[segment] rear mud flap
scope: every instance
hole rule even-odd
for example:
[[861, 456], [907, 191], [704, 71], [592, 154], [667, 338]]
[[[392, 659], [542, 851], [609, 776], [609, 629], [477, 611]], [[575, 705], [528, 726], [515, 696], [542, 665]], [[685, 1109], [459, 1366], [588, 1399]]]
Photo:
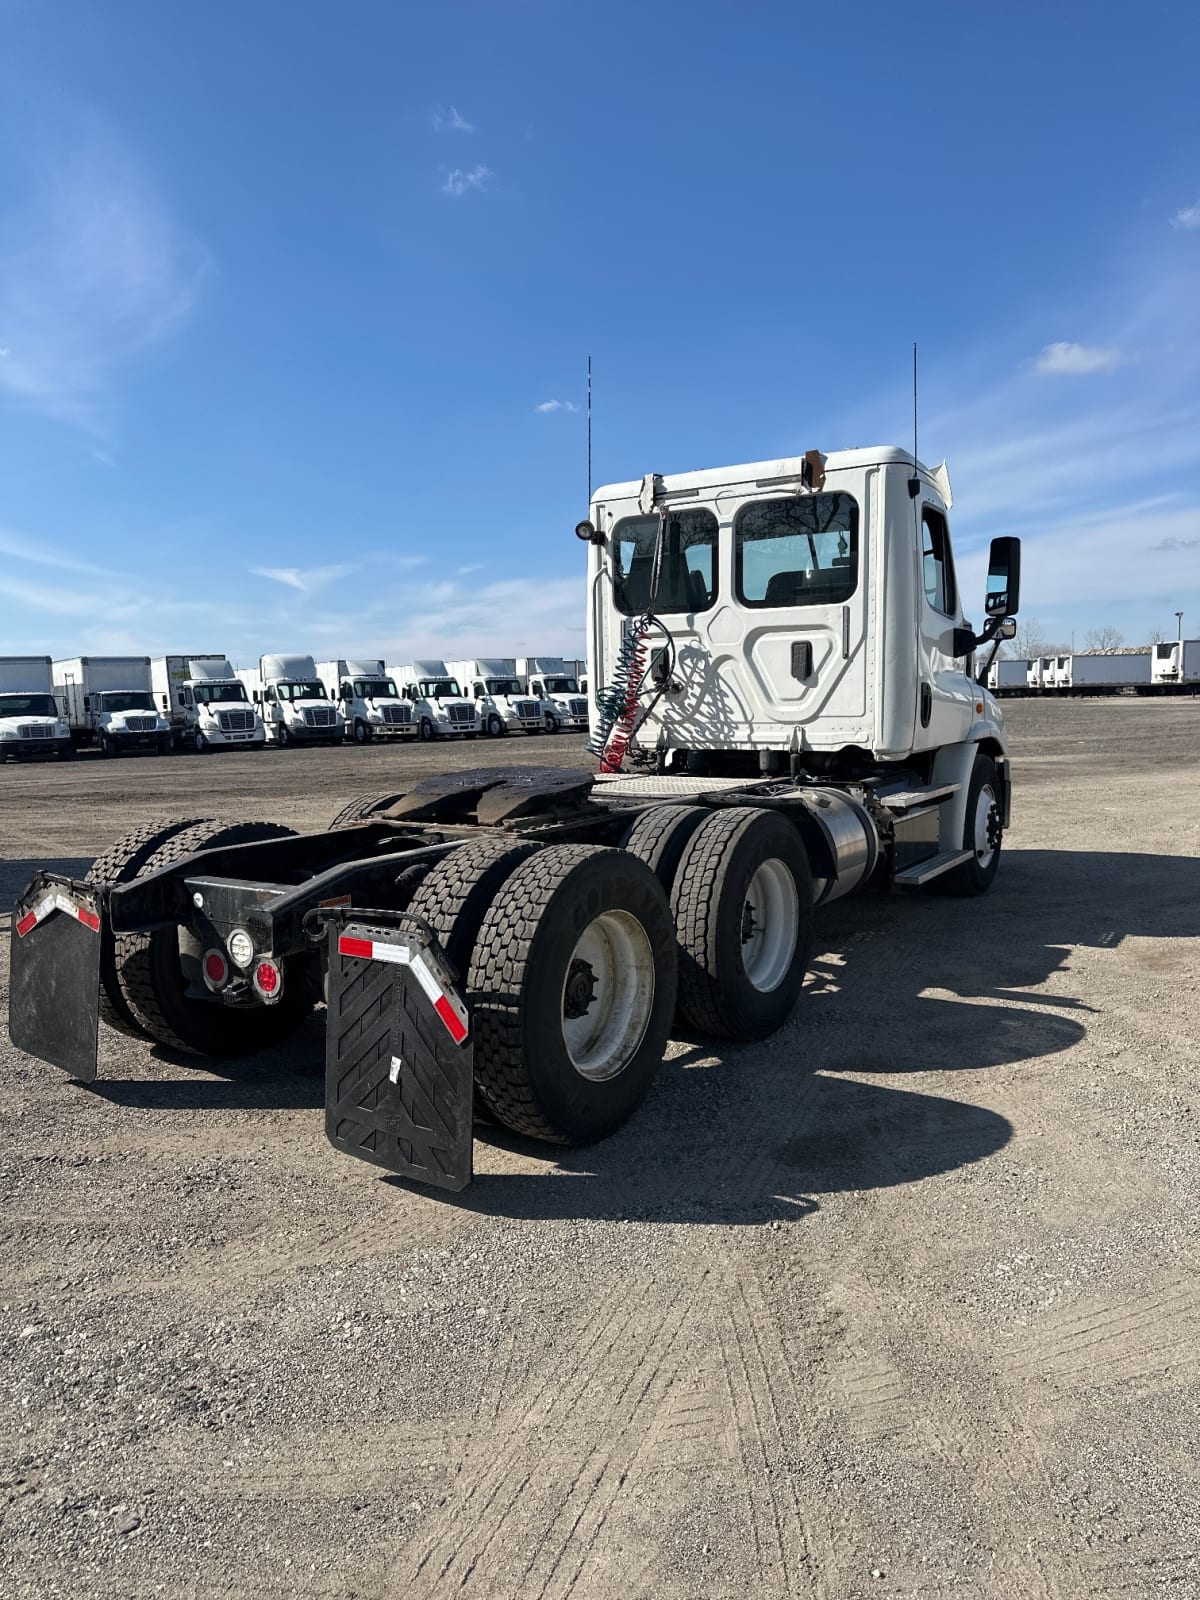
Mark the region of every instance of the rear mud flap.
[[22, 893], [12, 914], [9, 1022], [9, 1038], [16, 1048], [65, 1070], [72, 1078], [86, 1083], [95, 1080], [97, 1069], [101, 936], [101, 907], [95, 887], [49, 874], [37, 874]]
[[436, 941], [409, 918], [345, 912], [328, 918], [329, 974], [326, 1062], [326, 1133], [335, 1148], [410, 1179], [453, 1190], [465, 1189], [473, 1175], [473, 1044], [468, 1016]]

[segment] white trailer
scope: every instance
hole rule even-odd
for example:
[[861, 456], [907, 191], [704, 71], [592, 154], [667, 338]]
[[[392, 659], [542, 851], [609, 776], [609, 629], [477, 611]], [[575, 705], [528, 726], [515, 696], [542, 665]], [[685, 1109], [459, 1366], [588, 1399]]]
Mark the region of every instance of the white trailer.
[[1058, 689], [1076, 695], [1117, 693], [1126, 688], [1149, 688], [1151, 681], [1151, 652], [1147, 650], [1104, 653], [1078, 653], [1059, 658], [1055, 682]]
[[519, 658], [516, 663], [518, 676], [529, 692], [541, 701], [549, 732], [555, 732], [560, 728], [585, 729], [589, 726], [588, 702], [586, 694], [582, 692], [577, 678], [562, 657], [541, 657], [537, 658]]
[[339, 660], [317, 664], [317, 674], [344, 719], [346, 734], [361, 746], [374, 738], [407, 740], [415, 738], [418, 730], [411, 703], [401, 696], [396, 681], [388, 672], [382, 659]]
[[171, 750], [172, 738], [169, 723], [156, 707], [151, 685], [150, 657], [85, 657], [60, 660], [53, 663], [54, 693], [61, 703], [76, 747], [95, 743], [103, 756], [115, 756], [136, 748], [166, 755]]
[[515, 658], [474, 658], [447, 662], [448, 669], [460, 683], [468, 697], [473, 699], [483, 732], [493, 737], [508, 733], [541, 734], [548, 731], [541, 702], [525, 690], [517, 674]]
[[1027, 674], [1027, 687], [1032, 691], [1038, 693], [1043, 692], [1051, 686], [1053, 665], [1055, 658], [1046, 656], [1029, 659]]
[[74, 754], [70, 730], [54, 697], [51, 657], [0, 657], [0, 761], [55, 756], [66, 758]]
[[988, 670], [988, 688], [1000, 698], [1024, 692], [1028, 685], [1028, 673], [1030, 662], [1026, 659], [996, 659]]
[[457, 678], [441, 659], [423, 659], [387, 669], [400, 685], [400, 691], [412, 705], [420, 739], [424, 741], [449, 737], [475, 738], [480, 732], [480, 717], [473, 700], [466, 696]]
[[340, 743], [344, 737], [344, 720], [319, 680], [315, 663], [310, 655], [262, 655], [258, 668], [242, 669], [237, 672], [254, 705], [260, 709], [267, 742], [284, 747], [299, 744]]
[[1152, 647], [1151, 684], [1158, 692], [1171, 692], [1187, 688], [1193, 691], [1200, 687], [1200, 639], [1161, 642]]

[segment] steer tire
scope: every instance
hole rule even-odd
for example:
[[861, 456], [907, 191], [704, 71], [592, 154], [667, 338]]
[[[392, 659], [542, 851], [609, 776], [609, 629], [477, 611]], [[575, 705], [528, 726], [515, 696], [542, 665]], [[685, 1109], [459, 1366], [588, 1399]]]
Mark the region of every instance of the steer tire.
[[504, 883], [539, 847], [513, 839], [493, 838], [462, 845], [435, 865], [424, 878], [408, 909], [411, 914], [429, 924], [459, 977], [466, 980], [481, 924]]
[[[178, 928], [171, 926], [148, 933], [119, 935], [116, 940], [116, 975], [120, 991], [141, 1032], [149, 1039], [172, 1050], [219, 1058], [249, 1055], [283, 1041], [299, 1026], [312, 1007], [312, 992], [300, 973], [285, 974], [283, 997], [272, 1006], [257, 1004], [237, 1008], [187, 996], [188, 981], [181, 963]], [[158, 870], [200, 850], [296, 836], [293, 829], [262, 822], [234, 824], [208, 822], [181, 831], [165, 843], [147, 863], [146, 871]]]
[[[650, 867], [624, 851], [593, 846], [551, 846], [542, 849], [516, 869], [496, 895], [480, 926], [470, 967], [468, 996], [475, 1028], [475, 1081], [495, 1119], [515, 1132], [562, 1144], [588, 1144], [609, 1134], [626, 1121], [645, 1094], [661, 1062], [673, 1017], [676, 995], [675, 942], [666, 895]], [[566, 1043], [564, 1016], [566, 989], [580, 935], [605, 913], [618, 913], [640, 932], [647, 992], [634, 1012], [645, 1024], [630, 1031], [628, 1053], [609, 1077], [588, 1077], [576, 1068]]]
[[397, 792], [380, 794], [360, 793], [352, 798], [334, 817], [328, 825], [327, 831], [334, 831], [358, 822], [383, 809], [401, 797]]
[[[86, 883], [105, 888], [128, 882], [140, 875], [153, 855], [172, 837], [207, 819], [185, 818], [154, 820], [122, 837], [93, 862], [85, 878]], [[133, 1037], [146, 1037], [127, 1004], [117, 982], [114, 936], [105, 917], [101, 927], [99, 1016], [110, 1028]]]
[[[996, 764], [990, 756], [979, 752], [974, 761], [967, 796], [962, 849], [973, 851], [970, 859], [933, 881], [930, 887], [943, 894], [966, 897], [978, 896], [988, 891], [998, 871], [1002, 849], [1002, 832], [999, 825], [999, 805], [1000, 787]], [[976, 847], [975, 818], [984, 789], [991, 789], [993, 818], [988, 827], [994, 829], [996, 842], [986, 865], [981, 863]]]
[[[812, 937], [812, 876], [807, 853], [797, 828], [779, 813], [744, 807], [714, 811], [692, 836], [679, 862], [671, 898], [679, 947], [679, 994], [681, 1015], [700, 1033], [742, 1041], [759, 1040], [776, 1031], [790, 1016], [804, 983]], [[794, 885], [794, 900], [786, 919], [795, 935], [787, 966], [769, 988], [757, 985], [748, 974], [745, 962], [747, 895], [758, 868], [769, 862], [781, 863], [781, 874]]]
[[646, 863], [655, 873], [666, 892], [670, 894], [682, 854], [696, 830], [712, 813], [702, 806], [663, 805], [655, 807], [639, 816], [622, 842], [624, 848]]

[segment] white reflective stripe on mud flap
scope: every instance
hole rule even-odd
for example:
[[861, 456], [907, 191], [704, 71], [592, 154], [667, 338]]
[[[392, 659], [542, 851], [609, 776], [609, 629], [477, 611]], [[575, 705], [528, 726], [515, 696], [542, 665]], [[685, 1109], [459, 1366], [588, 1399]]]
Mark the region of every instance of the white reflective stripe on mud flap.
[[56, 909], [73, 917], [94, 932], [99, 932], [100, 918], [87, 908], [73, 901], [60, 891], [54, 891], [44, 897], [16, 923], [16, 930], [19, 938], [23, 938]]

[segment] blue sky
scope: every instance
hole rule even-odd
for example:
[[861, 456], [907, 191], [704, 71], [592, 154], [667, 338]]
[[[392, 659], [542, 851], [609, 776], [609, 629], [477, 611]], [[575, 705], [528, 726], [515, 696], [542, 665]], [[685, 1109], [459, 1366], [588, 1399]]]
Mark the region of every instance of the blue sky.
[[262, 648], [381, 654], [582, 652], [582, 551], [571, 531], [585, 505], [584, 365], [595, 360], [595, 481], [908, 438], [910, 343], [922, 346], [922, 455], [949, 459], [957, 499], [953, 526], [965, 593], [982, 593], [981, 550], [997, 531], [1025, 536], [1025, 607], [1054, 639], [1113, 623], [1134, 643], [1154, 627], [1200, 635], [1200, 122], [1195, 107], [1200, 26], [1194, 8], [1083, 6], [609, 4], [585, 8], [557, 0], [416, 5], [209, 0], [204, 6], [0, 0], [0, 649], [9, 652], [224, 650], [247, 662]]

